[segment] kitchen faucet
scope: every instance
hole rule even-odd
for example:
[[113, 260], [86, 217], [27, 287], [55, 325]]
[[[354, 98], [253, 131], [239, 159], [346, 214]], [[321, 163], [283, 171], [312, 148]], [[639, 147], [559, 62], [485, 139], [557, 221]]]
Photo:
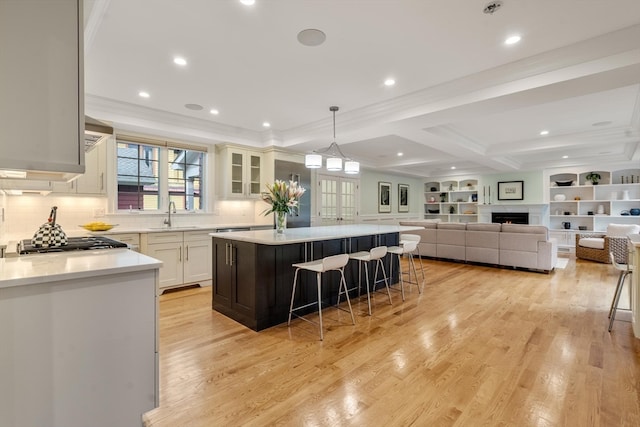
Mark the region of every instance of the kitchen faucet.
[[168, 210], [168, 218], [165, 218], [163, 223], [169, 227], [172, 227], [171, 217], [172, 211], [172, 205], [173, 207], [173, 211], [174, 215], [176, 213], [176, 209], [174, 201], [169, 201]]

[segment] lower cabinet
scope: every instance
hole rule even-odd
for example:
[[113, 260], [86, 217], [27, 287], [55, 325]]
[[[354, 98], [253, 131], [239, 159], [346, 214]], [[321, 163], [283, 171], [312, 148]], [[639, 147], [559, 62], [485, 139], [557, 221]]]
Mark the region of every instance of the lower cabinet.
[[161, 290], [199, 283], [202, 286], [210, 286], [212, 277], [211, 260], [211, 238], [209, 234], [212, 230], [199, 230], [186, 232], [165, 232], [141, 234], [140, 243], [141, 252], [152, 257], [162, 261], [163, 265], [160, 270], [159, 286]]

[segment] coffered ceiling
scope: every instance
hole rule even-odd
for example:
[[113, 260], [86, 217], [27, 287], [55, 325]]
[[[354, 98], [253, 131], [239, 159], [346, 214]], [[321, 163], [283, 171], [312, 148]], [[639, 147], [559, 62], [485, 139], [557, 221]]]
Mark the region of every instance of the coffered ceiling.
[[[345, 154], [367, 167], [421, 177], [466, 174], [482, 174], [596, 163], [640, 163], [640, 0], [544, 0], [528, 1], [506, 0], [494, 14], [483, 14], [486, 0], [257, 0], [251, 7], [234, 0], [85, 0], [85, 85], [87, 114], [114, 122], [114, 128], [207, 143], [232, 142], [256, 146], [274, 145], [300, 153], [328, 147], [333, 138], [331, 104], [341, 107], [336, 116], [336, 140]], [[323, 30], [327, 38], [320, 46], [304, 46], [297, 41], [297, 33], [308, 28]], [[502, 42], [513, 33], [523, 37], [519, 43], [507, 46]], [[188, 60], [184, 67], [173, 63], [176, 55]], [[186, 103], [202, 106], [201, 111], [185, 108]], [[384, 86], [386, 78], [395, 78], [395, 86]], [[149, 92], [149, 98], [140, 98], [139, 91]]]

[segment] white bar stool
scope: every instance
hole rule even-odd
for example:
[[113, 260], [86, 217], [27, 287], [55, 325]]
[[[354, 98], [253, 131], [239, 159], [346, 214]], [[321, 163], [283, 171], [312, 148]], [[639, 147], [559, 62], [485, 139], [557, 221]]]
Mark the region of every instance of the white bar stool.
[[378, 268], [381, 267], [382, 272], [390, 303], [392, 304], [388, 281], [382, 260], [387, 255], [387, 247], [385, 246], [373, 247], [370, 251], [362, 251], [349, 254], [349, 258], [358, 261], [358, 289], [360, 289], [361, 279], [361, 267], [363, 262], [368, 264], [370, 262], [374, 261], [376, 264], [373, 282], [373, 286], [370, 291], [369, 277], [368, 272], [368, 267], [365, 265], [365, 272], [367, 287], [368, 312], [370, 316], [372, 314], [370, 292], [375, 292], [375, 286], [377, 282]]
[[608, 331], [611, 332], [615, 318], [620, 297], [626, 277], [631, 275], [633, 272], [632, 266], [625, 264], [621, 264], [617, 262], [613, 253], [614, 252], [610, 252], [610, 259], [613, 266], [620, 272], [610, 309], [609, 314], [610, 321], [609, 324]]
[[[404, 289], [404, 279], [403, 277], [405, 273], [402, 268], [402, 255], [409, 254], [408, 262], [409, 264], [408, 273], [408, 283], [414, 283], [417, 285], [419, 293], [421, 293], [421, 288], [418, 282], [418, 277], [412, 254], [416, 249], [417, 245], [417, 241], [407, 241], [401, 246], [388, 247], [388, 252], [397, 255], [399, 266], [399, 272], [402, 298], [403, 302], [405, 300]], [[411, 269], [413, 269], [416, 282], [411, 282]], [[393, 276], [392, 270], [393, 266], [392, 262], [390, 276]]]
[[[400, 234], [399, 239], [399, 245], [401, 246], [408, 242], [412, 241], [416, 241], [416, 249], [418, 257], [419, 257], [423, 284], [425, 283], [425, 279], [424, 268], [422, 261], [419, 244], [421, 240], [421, 236], [416, 234]], [[413, 256], [413, 253], [410, 255]]]
[[[302, 263], [296, 263], [291, 266], [296, 268], [293, 285], [289, 315], [287, 326], [290, 326], [292, 314], [301, 319], [311, 323], [316, 323], [293, 312], [310, 306], [316, 304], [316, 302], [293, 308], [296, 289], [298, 273], [301, 269], [316, 272], [317, 282], [318, 308], [320, 335], [320, 339], [323, 340], [323, 326], [321, 300], [321, 279], [322, 273], [334, 270], [340, 272], [340, 284], [338, 294], [339, 296], [344, 288], [353, 324], [355, 325], [355, 320], [346, 288], [346, 283], [344, 275], [344, 267], [347, 263], [349, 259], [349, 254], [339, 254], [321, 259]], [[338, 305], [337, 309], [342, 309]]]

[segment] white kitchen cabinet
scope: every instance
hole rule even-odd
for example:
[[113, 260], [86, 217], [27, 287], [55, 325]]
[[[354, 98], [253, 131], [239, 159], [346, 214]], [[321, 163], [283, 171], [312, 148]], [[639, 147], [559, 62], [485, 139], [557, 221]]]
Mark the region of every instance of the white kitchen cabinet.
[[34, 1], [16, 1], [0, 0], [0, 98], [0, 169], [33, 171], [28, 174], [28, 179], [67, 181], [84, 172], [84, 97], [83, 78], [82, 43], [83, 27], [82, 0]]
[[106, 160], [107, 152], [106, 143], [101, 143], [92, 150], [86, 153], [85, 158], [85, 173], [81, 175], [77, 178], [67, 183], [61, 182], [53, 182], [53, 193], [61, 193], [87, 195], [106, 195]]
[[259, 198], [263, 190], [264, 178], [263, 152], [249, 150], [228, 145], [217, 146], [218, 169], [220, 173], [219, 178], [219, 193], [222, 198], [248, 199], [253, 198]]
[[159, 286], [161, 290], [198, 283], [202, 286], [210, 286], [212, 277], [211, 238], [208, 234], [214, 230], [200, 230], [196, 231], [179, 232], [171, 231], [140, 234], [140, 248], [142, 253], [162, 261], [163, 265], [160, 270]]

